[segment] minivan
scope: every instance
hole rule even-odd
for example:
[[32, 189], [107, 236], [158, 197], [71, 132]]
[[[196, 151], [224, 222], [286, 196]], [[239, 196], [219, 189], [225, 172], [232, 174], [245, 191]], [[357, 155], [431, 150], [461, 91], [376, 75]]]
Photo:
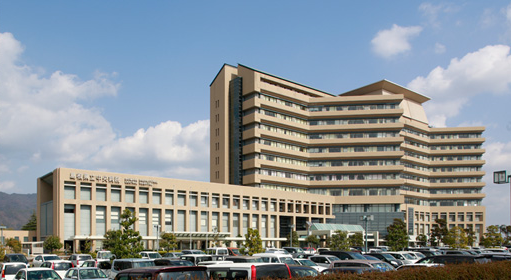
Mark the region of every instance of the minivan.
[[241, 279], [253, 280], [266, 278], [279, 279], [286, 279], [291, 278], [291, 272], [287, 264], [277, 263], [235, 263], [231, 264], [219, 264], [207, 266], [208, 275], [210, 279], [216, 280], [220, 279], [225, 280], [243, 280]]
[[200, 280], [208, 280], [208, 275], [206, 271], [206, 267], [194, 266], [180, 266], [178, 267], [159, 267], [137, 268], [124, 270], [118, 273], [114, 279], [117, 280], [129, 280], [152, 279], [164, 280], [175, 279]]
[[291, 255], [287, 254], [266, 253], [265, 253], [257, 253], [252, 255], [255, 257], [259, 257], [266, 263], [280, 263], [293, 264], [297, 264], [293, 259]]
[[144, 267], [155, 266], [155, 265], [154, 261], [149, 259], [135, 258], [132, 258], [128, 259], [114, 259], [112, 263], [111, 269], [108, 275], [110, 279], [114, 279], [117, 274], [121, 271], [128, 269], [135, 268], [140, 268]]

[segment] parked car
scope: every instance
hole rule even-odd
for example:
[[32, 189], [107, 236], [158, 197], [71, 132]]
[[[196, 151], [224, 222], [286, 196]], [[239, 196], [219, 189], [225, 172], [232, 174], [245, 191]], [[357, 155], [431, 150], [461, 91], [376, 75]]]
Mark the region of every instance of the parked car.
[[470, 263], [486, 263], [490, 261], [489, 259], [483, 256], [466, 255], [460, 254], [457, 255], [455, 254], [448, 255], [440, 255], [428, 257], [422, 259], [415, 263], [420, 264], [428, 264], [432, 263], [441, 264], [449, 264]]
[[87, 260], [93, 260], [92, 256], [88, 254], [72, 254], [69, 258], [69, 259], [73, 264], [75, 267], [80, 266], [80, 263]]
[[183, 256], [183, 253], [179, 252], [167, 252], [169, 253], [164, 253], [163, 258], [170, 258], [179, 259], [182, 254]]
[[27, 268], [28, 267], [26, 263], [22, 262], [6, 262], [2, 264], [0, 264], [0, 271], [1, 279], [4, 280], [12, 280], [18, 271], [23, 268]]
[[332, 255], [316, 255], [314, 256], [309, 257], [310, 260], [314, 262], [318, 265], [323, 267], [328, 268], [333, 261], [341, 260], [337, 257]]
[[395, 258], [390, 254], [381, 252], [383, 253], [371, 253], [367, 254], [367, 255], [375, 257], [380, 260], [383, 261], [384, 261], [392, 265], [396, 268], [404, 264], [402, 261]]
[[102, 251], [98, 251], [96, 255], [96, 258], [98, 261], [103, 260], [110, 261], [116, 258], [116, 256], [115, 255], [110, 252], [112, 251], [104, 250], [100, 250]]
[[32, 262], [32, 267], [37, 267], [41, 266], [42, 263], [46, 261], [61, 260], [61, 258], [54, 254], [42, 254], [35, 256], [35, 257]]
[[229, 255], [229, 252], [227, 248], [223, 247], [215, 247], [211, 248], [207, 248], [205, 251], [206, 254], [210, 255], [227, 256]]
[[379, 271], [383, 272], [388, 271], [394, 271], [395, 269], [393, 266], [385, 262], [378, 260], [366, 260], [352, 259], [350, 260], [343, 260], [335, 261], [330, 264], [329, 268], [346, 267], [368, 267], [376, 269]]
[[52, 269], [58, 273], [61, 278], [63, 278], [65, 274], [69, 269], [73, 267], [73, 263], [71, 261], [65, 260], [54, 260], [52, 261], [47, 261], [42, 263], [40, 267], [48, 268]]
[[214, 258], [210, 255], [202, 254], [184, 254], [179, 258], [182, 260], [186, 260], [191, 262], [195, 265], [198, 265], [199, 262], [210, 261], [214, 260], [212, 259]]
[[30, 263], [29, 262], [25, 255], [20, 253], [8, 253], [10, 254], [5, 254], [3, 261], [4, 262], [22, 262], [26, 264]]
[[291, 264], [295, 264], [297, 263], [293, 260], [292, 255], [288, 254], [283, 254], [277, 253], [279, 254], [271, 253], [257, 253], [252, 256], [259, 257], [264, 261], [262, 262], [271, 263], [282, 263]]
[[234, 263], [263, 263], [265, 262], [261, 259], [263, 258], [252, 256], [230, 256], [225, 258], [225, 261], [231, 261]]
[[282, 249], [286, 250], [289, 254], [291, 254], [293, 258], [301, 258], [306, 254], [302, 248], [298, 247], [283, 247]]
[[345, 251], [329, 251], [327, 252], [320, 252], [320, 255], [324, 255], [324, 254], [328, 255], [332, 255], [337, 257], [341, 260], [354, 259], [358, 259], [363, 260], [365, 259], [362, 254], [358, 253], [359, 252]]
[[156, 266], [166, 266], [170, 267], [175, 266], [192, 266], [195, 264], [191, 262], [186, 260], [176, 259], [162, 258], [160, 259], [155, 259], [154, 262]]
[[294, 259], [295, 262], [300, 265], [307, 266], [311, 267], [315, 269], [319, 272], [320, 272], [327, 268], [326, 267], [320, 266], [315, 263], [309, 259]]
[[413, 256], [405, 252], [390, 252], [386, 252], [391, 255], [395, 258], [402, 261], [404, 265], [405, 264], [412, 264], [417, 262], [419, 260]]
[[316, 254], [316, 249], [312, 247], [304, 247], [303, 249], [305, 254], [309, 254], [312, 255]]
[[315, 277], [319, 275], [319, 272], [315, 269], [309, 266], [299, 265], [288, 265], [289, 268], [292, 276], [293, 278], [296, 277]]
[[173, 279], [178, 280], [183, 279], [192, 280], [209, 280], [208, 275], [206, 271], [206, 267], [196, 266], [181, 266], [177, 267], [156, 267], [136, 268], [124, 270], [118, 273], [114, 279], [117, 280], [129, 280], [152, 279]]
[[105, 273], [108, 276], [111, 269], [111, 262], [106, 260], [89, 260], [81, 262], [81, 263], [79, 267], [95, 267], [99, 269]]
[[109, 270], [108, 278], [113, 279], [114, 279], [117, 274], [121, 271], [128, 269], [135, 268], [140, 268], [152, 266], [156, 266], [155, 265], [154, 261], [149, 259], [135, 258], [132, 258], [128, 259], [117, 259], [113, 260], [111, 268], [110, 272]]
[[65, 274], [63, 278], [65, 280], [80, 280], [101, 279], [105, 280], [109, 278], [108, 277], [103, 271], [97, 268], [91, 267], [76, 267], [69, 269]]
[[287, 250], [279, 248], [266, 248], [265, 253], [276, 253], [285, 254], [289, 254], [289, 252]]
[[291, 278], [291, 272], [289, 266], [281, 263], [235, 263], [231, 264], [220, 264], [207, 266], [208, 275], [210, 279], [224, 279], [228, 280], [241, 279], [253, 280], [266, 278], [279, 279], [286, 279]]
[[203, 255], [206, 253], [201, 250], [191, 249], [185, 249], [187, 250], [182, 250], [181, 253], [184, 254], [199, 254]]
[[47, 280], [61, 280], [61, 278], [58, 274], [57, 272], [49, 268], [34, 267], [30, 268], [23, 268], [19, 270], [16, 274], [14, 278], [16, 280], [38, 280], [42, 279]]
[[143, 251], [138, 254], [140, 254], [142, 258], [149, 259], [155, 259], [162, 258], [162, 257], [158, 252], [148, 251]]

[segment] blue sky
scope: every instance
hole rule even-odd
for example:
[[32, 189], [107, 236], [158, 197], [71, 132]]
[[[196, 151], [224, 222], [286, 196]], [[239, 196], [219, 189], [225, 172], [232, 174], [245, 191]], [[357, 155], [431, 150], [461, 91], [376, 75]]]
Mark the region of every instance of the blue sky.
[[483, 204], [487, 207], [487, 224], [510, 224], [510, 189], [508, 185], [493, 185], [491, 176], [494, 170], [511, 169], [511, 1], [458, 1], [454, 2], [386, 1], [106, 1], [0, 1], [0, 191], [11, 193], [36, 193], [36, 179], [58, 167], [80, 168], [205, 181], [209, 181], [209, 84], [224, 63], [235, 65], [239, 63], [335, 94], [339, 94], [384, 79], [408, 87], [432, 98], [425, 106], [430, 123], [435, 126], [485, 126], [486, 194]]

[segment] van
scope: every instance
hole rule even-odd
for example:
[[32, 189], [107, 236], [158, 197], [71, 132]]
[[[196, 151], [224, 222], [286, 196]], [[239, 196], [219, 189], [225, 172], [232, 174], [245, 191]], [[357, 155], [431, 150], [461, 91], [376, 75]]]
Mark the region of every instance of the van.
[[214, 248], [209, 248], [205, 250], [205, 253], [209, 255], [221, 255], [225, 256], [229, 255], [229, 252], [227, 248], [223, 247], [212, 247]]
[[154, 267], [142, 268], [128, 269], [120, 272], [116, 275], [115, 280], [129, 280], [152, 279], [181, 279], [208, 280], [208, 276], [206, 271], [206, 267], [194, 266], [182, 266], [180, 267]]
[[110, 279], [114, 279], [119, 272], [127, 269], [136, 268], [140, 268], [144, 267], [155, 266], [155, 265], [154, 261], [149, 259], [136, 258], [132, 258], [130, 259], [117, 259], [113, 260], [111, 268], [108, 275]]
[[287, 264], [277, 263], [235, 263], [231, 264], [219, 264], [206, 266], [209, 278], [215, 280], [241, 280], [245, 279], [252, 280], [267, 278], [278, 279], [287, 279], [291, 278], [291, 272]]
[[276, 253], [278, 254], [272, 253], [256, 253], [258, 254], [253, 254], [254, 257], [259, 257], [266, 263], [278, 263], [293, 264], [297, 264], [293, 259], [291, 255], [289, 254], [284, 254]]
[[211, 255], [201, 254], [185, 254], [180, 257], [181, 260], [186, 260], [191, 262], [195, 265], [198, 265], [199, 262], [212, 261], [214, 260], [212, 256]]

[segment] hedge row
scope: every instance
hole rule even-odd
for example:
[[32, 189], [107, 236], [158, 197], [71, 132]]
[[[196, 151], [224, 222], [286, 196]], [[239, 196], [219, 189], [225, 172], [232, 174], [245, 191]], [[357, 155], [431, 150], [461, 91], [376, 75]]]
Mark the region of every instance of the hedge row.
[[500, 261], [483, 264], [458, 264], [448, 265], [441, 267], [420, 267], [388, 272], [375, 272], [360, 274], [336, 274], [322, 275], [315, 278], [318, 280], [330, 280], [345, 279], [349, 280], [356, 279], [400, 280], [450, 280], [473, 279], [483, 280], [490, 279], [494, 280], [501, 279], [511, 279], [511, 261]]

